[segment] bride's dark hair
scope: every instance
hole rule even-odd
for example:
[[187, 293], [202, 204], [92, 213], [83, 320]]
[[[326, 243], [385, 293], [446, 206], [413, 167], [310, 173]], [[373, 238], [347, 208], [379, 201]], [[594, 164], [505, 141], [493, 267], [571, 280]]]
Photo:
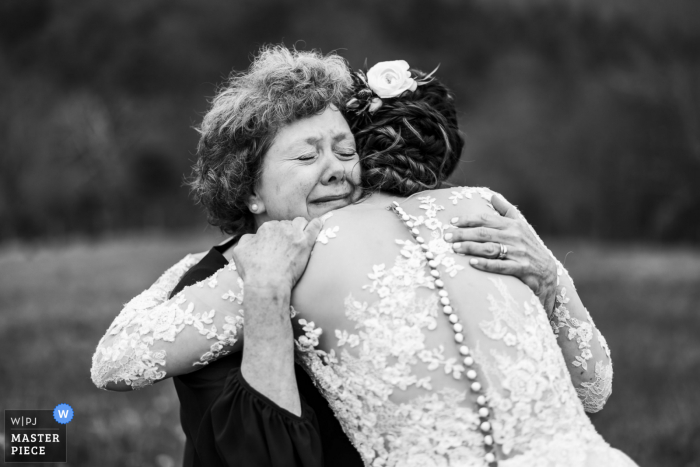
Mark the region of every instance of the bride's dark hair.
[[[373, 112], [366, 110], [358, 113], [348, 109], [346, 115], [355, 137], [362, 167], [363, 188], [368, 192], [379, 190], [396, 195], [407, 196], [425, 190], [439, 188], [455, 169], [463, 148], [464, 140], [459, 130], [454, 98], [445, 85], [433, 77], [425, 79], [427, 75], [419, 70], [411, 69], [411, 76], [418, 81], [425, 80], [415, 91], [406, 91], [398, 97], [382, 99], [381, 106]], [[356, 87], [361, 88], [364, 82], [355, 75]], [[358, 90], [367, 97], [369, 89]]]

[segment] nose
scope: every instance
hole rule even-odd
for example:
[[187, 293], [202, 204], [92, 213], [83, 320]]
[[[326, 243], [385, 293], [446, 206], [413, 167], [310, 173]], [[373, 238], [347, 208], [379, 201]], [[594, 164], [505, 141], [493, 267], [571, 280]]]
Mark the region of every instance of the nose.
[[327, 161], [322, 178], [322, 183], [325, 185], [337, 184], [345, 181], [346, 175], [346, 166], [331, 150], [325, 154], [329, 155], [326, 157]]

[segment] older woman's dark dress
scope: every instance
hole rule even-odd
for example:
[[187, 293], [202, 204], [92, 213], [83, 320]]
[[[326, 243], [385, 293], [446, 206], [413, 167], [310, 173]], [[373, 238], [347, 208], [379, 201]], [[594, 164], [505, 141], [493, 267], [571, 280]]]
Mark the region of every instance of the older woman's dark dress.
[[[181, 423], [186, 436], [184, 467], [215, 467], [220, 466], [263, 467], [299, 466], [308, 467], [332, 466], [347, 467], [364, 465], [359, 455], [348, 439], [327, 403], [316, 389], [308, 376], [299, 366], [294, 367], [301, 398], [302, 414], [297, 416], [282, 408], [247, 384], [240, 372], [242, 353], [238, 352], [222, 358], [197, 371], [173, 378], [181, 406]], [[229, 263], [222, 253], [237, 241], [235, 237], [228, 242], [211, 249], [205, 257], [185, 274], [170, 296], [210, 276]]]

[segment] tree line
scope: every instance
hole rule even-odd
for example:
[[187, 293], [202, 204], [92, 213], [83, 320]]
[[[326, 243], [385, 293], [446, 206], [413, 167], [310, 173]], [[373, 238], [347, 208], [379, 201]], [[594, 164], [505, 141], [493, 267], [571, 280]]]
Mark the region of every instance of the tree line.
[[205, 224], [203, 214], [193, 205], [182, 182], [193, 160], [197, 137], [194, 130], [217, 86], [232, 69], [245, 69], [260, 45], [273, 42], [340, 53], [355, 67], [390, 59], [405, 59], [414, 67], [429, 71], [439, 64], [438, 76], [454, 90], [467, 143], [460, 166], [451, 180], [457, 183], [489, 186], [515, 202], [541, 233], [623, 240], [700, 242], [700, 20], [693, 21], [694, 3], [678, 0], [655, 3], [645, 15], [626, 12], [610, 15], [611, 2], [537, 1], [392, 2], [328, 0], [322, 3], [260, 0], [228, 1], [157, 0], [114, 2], [103, 0], [2, 0], [0, 10], [0, 240], [150, 228], [178, 228]]

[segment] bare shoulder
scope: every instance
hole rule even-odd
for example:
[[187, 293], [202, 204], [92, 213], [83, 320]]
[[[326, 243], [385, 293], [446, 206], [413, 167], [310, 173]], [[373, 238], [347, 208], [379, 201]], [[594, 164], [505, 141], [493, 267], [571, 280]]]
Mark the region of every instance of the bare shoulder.
[[491, 203], [492, 196], [496, 193], [485, 187], [468, 187], [455, 187], [436, 190], [430, 190], [418, 193], [408, 198], [400, 205], [411, 214], [418, 215], [422, 214], [430, 218], [439, 218], [446, 221], [455, 216], [469, 214], [473, 215], [492, 214], [496, 212]]
[[396, 218], [388, 206], [363, 206], [358, 209], [343, 209], [334, 211], [326, 219], [320, 234], [317, 239], [312, 258], [317, 257], [317, 260], [331, 260], [337, 263], [346, 260], [357, 259], [359, 255], [375, 256], [376, 251], [386, 247], [404, 228], [401, 224], [396, 222]]
[[411, 236], [406, 228], [386, 206], [380, 207], [361, 206], [361, 209], [336, 210], [327, 218], [314, 246], [310, 259], [304, 274], [294, 289], [293, 298], [294, 306], [301, 310], [316, 309], [322, 301], [330, 307], [343, 302], [347, 292], [359, 297], [363, 295], [363, 287], [374, 267], [381, 264], [392, 265], [398, 251], [396, 239], [407, 239]]
[[[387, 206], [357, 207], [353, 209], [341, 209], [330, 213], [326, 216], [323, 229], [317, 240], [317, 247], [324, 246], [331, 250], [345, 250], [349, 247], [354, 250], [360, 249], [360, 243], [365, 251], [374, 245], [382, 245], [388, 242], [392, 242], [406, 230], [402, 222], [397, 222], [396, 216]], [[414, 215], [424, 215], [449, 220], [452, 216], [467, 214], [495, 214], [490, 198], [496, 193], [485, 187], [454, 187], [445, 189], [422, 191], [400, 202], [402, 207]]]

